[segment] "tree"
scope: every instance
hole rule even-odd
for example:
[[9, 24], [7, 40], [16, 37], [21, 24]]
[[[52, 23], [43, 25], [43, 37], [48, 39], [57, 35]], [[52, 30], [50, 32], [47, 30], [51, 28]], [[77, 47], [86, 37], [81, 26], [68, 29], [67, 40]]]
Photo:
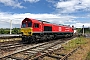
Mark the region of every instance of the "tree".
[[13, 28], [12, 33], [14, 34], [18, 34], [19, 33], [19, 29], [17, 28]]
[[5, 31], [2, 27], [0, 30], [0, 34], [4, 34], [5, 32]]

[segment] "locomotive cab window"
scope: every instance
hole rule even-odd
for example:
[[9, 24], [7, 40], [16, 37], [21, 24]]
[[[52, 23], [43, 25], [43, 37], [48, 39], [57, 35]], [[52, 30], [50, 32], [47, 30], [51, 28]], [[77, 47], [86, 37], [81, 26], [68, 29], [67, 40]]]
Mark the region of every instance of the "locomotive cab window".
[[22, 23], [22, 28], [25, 28], [26, 27], [26, 23]]
[[35, 23], [34, 26], [34, 28], [39, 28], [39, 24], [37, 23]]
[[28, 27], [31, 27], [32, 26], [32, 22], [29, 22], [28, 25]]

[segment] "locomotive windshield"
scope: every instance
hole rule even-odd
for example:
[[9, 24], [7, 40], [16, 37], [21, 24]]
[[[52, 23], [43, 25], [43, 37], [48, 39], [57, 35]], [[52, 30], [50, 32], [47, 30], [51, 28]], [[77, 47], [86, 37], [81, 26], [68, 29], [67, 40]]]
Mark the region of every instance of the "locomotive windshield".
[[22, 23], [22, 28], [25, 28], [26, 27], [26, 23]]
[[32, 22], [27, 22], [29, 23], [22, 23], [22, 28], [31, 27], [32, 26]]
[[32, 26], [32, 22], [28, 22], [28, 27], [31, 27]]

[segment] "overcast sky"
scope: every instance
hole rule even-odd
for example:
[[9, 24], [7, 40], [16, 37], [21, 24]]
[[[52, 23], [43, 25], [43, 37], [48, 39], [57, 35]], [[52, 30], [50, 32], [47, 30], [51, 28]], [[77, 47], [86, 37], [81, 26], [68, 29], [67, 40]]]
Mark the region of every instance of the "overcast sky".
[[47, 21], [52, 23], [61, 24], [69, 25], [73, 25], [77, 28], [82, 27], [82, 25], [85, 25], [85, 27], [90, 27], [90, 0], [0, 0], [0, 28], [9, 28], [10, 26], [10, 20], [12, 20], [12, 23], [13, 27], [19, 27], [20, 29], [21, 22], [24, 18], [28, 17], [29, 18], [37, 19]]

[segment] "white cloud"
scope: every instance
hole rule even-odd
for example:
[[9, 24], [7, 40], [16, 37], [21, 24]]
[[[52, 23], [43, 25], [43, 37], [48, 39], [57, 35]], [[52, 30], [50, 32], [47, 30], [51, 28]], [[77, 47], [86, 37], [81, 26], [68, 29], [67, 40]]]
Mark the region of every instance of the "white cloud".
[[23, 0], [26, 2], [35, 3], [41, 0]]
[[86, 10], [84, 11], [90, 10], [90, 0], [65, 0], [67, 1], [61, 0], [63, 1], [58, 1], [60, 2], [56, 3], [56, 5], [55, 5], [57, 10], [58, 8], [61, 12], [66, 13], [74, 12], [78, 10]]
[[[21, 22], [24, 18], [28, 17], [26, 18], [34, 18], [35, 19], [47, 21], [53, 23], [59, 24], [74, 25], [76, 27], [82, 27], [83, 24], [86, 26], [84, 27], [90, 27], [90, 23], [88, 23], [88, 21], [84, 23], [83, 23], [81, 23], [79, 19], [82, 18], [90, 18], [90, 15], [85, 16], [81, 17], [77, 16], [79, 17], [71, 16], [67, 15], [69, 14], [65, 15], [65, 14], [62, 15], [58, 13], [59, 14], [34, 14], [28, 13], [14, 14], [2, 12], [0, 12], [0, 25], [1, 23], [0, 27], [5, 27], [6, 28], [7, 27], [8, 28], [10, 24], [10, 20], [12, 20], [13, 26], [14, 27], [20, 27]], [[57, 8], [55, 9], [58, 9], [59, 12], [66, 13], [74, 12], [80, 9], [83, 10], [90, 10], [90, 0], [61, 0], [58, 2], [55, 0], [45, 0], [52, 3], [56, 5], [53, 5]], [[2, 3], [7, 6], [11, 6], [15, 8], [17, 7], [20, 8], [24, 8], [24, 6], [20, 5], [22, 4], [17, 1], [19, 0], [0, 0], [0, 3]], [[23, 0], [26, 2], [35, 3], [41, 0]], [[77, 18], [77, 20], [74, 19]]]
[[48, 2], [52, 3], [56, 3], [58, 1], [54, 0], [45, 0]]
[[90, 27], [90, 23], [77, 23], [73, 24], [73, 25], [78, 28], [82, 28], [83, 24], [85, 27]]
[[22, 20], [27, 17], [27, 18], [31, 18], [41, 20], [46, 21], [57, 24], [61, 24], [70, 25], [74, 25], [76, 27], [82, 27], [83, 24], [86, 26], [84, 27], [88, 27], [89, 26], [90, 28], [90, 23], [86, 23], [81, 23], [75, 20], [74, 19], [74, 18], [78, 18], [79, 17], [71, 16], [67, 16], [69, 15], [63, 16], [59, 14], [33, 14], [29, 13], [19, 14], [12, 14], [8, 13], [0, 12], [0, 18], [1, 16], [0, 21], [0, 25], [1, 23], [0, 27], [1, 27], [5, 28], [3, 27], [7, 28], [5, 27], [9, 28], [10, 26], [10, 20], [12, 20], [13, 27], [20, 27], [21, 23]]
[[31, 18], [41, 20], [47, 21], [53, 23], [60, 24], [64, 24], [66, 22], [72, 22], [72, 18], [76, 18], [72, 16], [62, 16], [59, 14], [56, 15], [52, 14], [33, 14], [29, 13], [21, 14], [13, 14], [0, 12], [0, 18], [1, 16], [0, 21], [1, 23], [1, 21], [10, 23], [10, 21], [11, 19], [13, 24], [19, 24], [17, 25], [21, 24], [21, 22], [24, 18], [28, 17], [26, 18]]
[[10, 6], [16, 8], [16, 7], [20, 8], [24, 8], [25, 7], [20, 5], [22, 4], [17, 1], [19, 0], [0, 0], [0, 3], [2, 3], [6, 6]]

